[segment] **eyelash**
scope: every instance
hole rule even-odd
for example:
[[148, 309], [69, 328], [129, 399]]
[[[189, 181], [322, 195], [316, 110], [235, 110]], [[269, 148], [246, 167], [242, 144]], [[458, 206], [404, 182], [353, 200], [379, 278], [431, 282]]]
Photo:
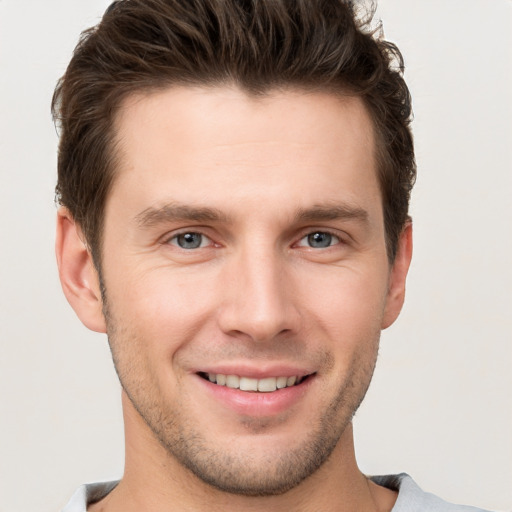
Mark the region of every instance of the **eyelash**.
[[[322, 229], [318, 229], [309, 232], [302, 236], [299, 240], [295, 245], [301, 247], [305, 247], [309, 249], [328, 249], [339, 244], [345, 243], [340, 235], [329, 230]], [[310, 245], [301, 245], [300, 242], [311, 237], [315, 235], [320, 235], [326, 235], [332, 239], [336, 239], [336, 242], [331, 244], [331, 243], [325, 247], [313, 247]], [[310, 242], [312, 240], [307, 240]]]
[[[176, 246], [180, 249], [187, 251], [202, 248], [208, 247], [213, 242], [210, 237], [209, 237], [200, 231], [194, 231], [190, 230], [174, 234], [174, 235], [165, 239], [164, 243]], [[187, 235], [198, 235], [201, 237], [200, 246], [196, 247], [187, 248], [179, 246], [177, 242], [180, 236], [185, 236]], [[205, 239], [211, 243], [203, 246]], [[173, 243], [174, 240], [177, 243]]]
[[[343, 244], [346, 242], [339, 234], [327, 229], [317, 229], [315, 230], [309, 231], [302, 235], [298, 242], [294, 243], [293, 246], [298, 247], [304, 247], [308, 249], [328, 249], [339, 244]], [[212, 244], [216, 245], [210, 237], [200, 231], [195, 231], [189, 230], [173, 234], [171, 237], [166, 237], [163, 243], [168, 245], [172, 245], [184, 251], [189, 251], [197, 249], [206, 248]], [[330, 242], [335, 238], [335, 243], [331, 243], [324, 247], [314, 247], [310, 245], [301, 244], [302, 241], [319, 234], [331, 237]], [[178, 243], [179, 236], [185, 236], [187, 235], [199, 235], [201, 239], [197, 247], [181, 247]], [[204, 246], [205, 238], [207, 243]]]

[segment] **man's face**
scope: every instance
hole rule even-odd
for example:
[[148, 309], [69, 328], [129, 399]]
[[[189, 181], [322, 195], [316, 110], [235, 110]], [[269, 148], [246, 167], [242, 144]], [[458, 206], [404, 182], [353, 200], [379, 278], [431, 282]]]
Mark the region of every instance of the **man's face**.
[[138, 428], [152, 434], [171, 457], [217, 488], [241, 494], [268, 494], [284, 492], [314, 472], [336, 448], [368, 387], [376, 359], [380, 329], [392, 322], [398, 312], [388, 307], [390, 271], [386, 253], [382, 205], [376, 173], [372, 124], [360, 100], [317, 93], [277, 92], [256, 100], [233, 88], [206, 89], [174, 88], [161, 92], [128, 98], [118, 118], [119, 171], [106, 206], [102, 263], [109, 341], [131, 413], [141, 418]]

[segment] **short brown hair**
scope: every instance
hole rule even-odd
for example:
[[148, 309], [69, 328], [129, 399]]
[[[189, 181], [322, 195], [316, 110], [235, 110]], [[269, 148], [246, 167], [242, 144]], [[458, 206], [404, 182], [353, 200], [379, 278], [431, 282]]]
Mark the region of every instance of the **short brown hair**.
[[378, 37], [368, 28], [373, 13], [368, 11], [362, 20], [353, 2], [341, 0], [117, 0], [109, 7], [98, 25], [83, 32], [66, 72], [57, 84], [52, 103], [53, 116], [60, 128], [60, 140], [58, 166], [57, 201], [67, 207], [84, 234], [98, 269], [101, 261], [101, 236], [105, 203], [116, 172], [114, 120], [120, 104], [129, 94], [181, 84], [211, 86], [234, 83], [249, 94], [261, 94], [285, 87], [353, 94], [362, 98], [373, 121], [377, 141], [376, 157], [384, 214], [388, 258], [393, 262], [400, 234], [408, 218], [409, 199], [416, 172], [412, 137], [410, 129], [411, 111], [410, 94], [402, 77], [403, 60], [397, 46]]

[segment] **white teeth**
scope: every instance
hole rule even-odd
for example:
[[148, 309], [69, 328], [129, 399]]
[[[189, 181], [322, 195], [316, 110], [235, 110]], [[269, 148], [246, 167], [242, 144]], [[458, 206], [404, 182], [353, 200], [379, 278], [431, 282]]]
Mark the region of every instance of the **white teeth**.
[[230, 388], [237, 389], [239, 388], [240, 380], [239, 376], [233, 375], [227, 375], [226, 378], [226, 386]]
[[218, 385], [225, 386], [234, 389], [238, 389], [246, 391], [271, 392], [298, 384], [304, 379], [295, 376], [287, 377], [270, 377], [259, 379], [244, 377], [240, 377], [236, 375], [229, 375], [208, 373], [207, 377], [209, 381]]
[[270, 392], [275, 391], [277, 387], [276, 383], [277, 379], [273, 377], [269, 377], [271, 378], [266, 378], [258, 380], [258, 391], [263, 392]]
[[276, 380], [276, 387], [279, 389], [283, 388], [287, 386], [287, 377], [278, 377]]
[[240, 390], [245, 391], [257, 391], [258, 389], [258, 379], [249, 378], [245, 377], [240, 377], [240, 382], [239, 386]]

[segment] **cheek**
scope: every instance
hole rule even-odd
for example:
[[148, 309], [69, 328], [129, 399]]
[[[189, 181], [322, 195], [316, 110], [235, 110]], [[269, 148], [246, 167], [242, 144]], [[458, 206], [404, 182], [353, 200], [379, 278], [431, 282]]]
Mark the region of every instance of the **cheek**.
[[[151, 357], [168, 359], [179, 349], [202, 337], [209, 338], [217, 327], [216, 315], [219, 303], [226, 295], [225, 271], [214, 265], [187, 269], [179, 269], [166, 266], [147, 268], [134, 272], [129, 270], [136, 266], [129, 264], [120, 264], [107, 275], [106, 285], [109, 303], [115, 306], [113, 313], [118, 326], [122, 325], [127, 335], [144, 341], [146, 352], [151, 345]], [[363, 347], [379, 332], [384, 310], [387, 286], [387, 262], [382, 263], [376, 259], [357, 266], [301, 265], [288, 269], [286, 283], [281, 289], [285, 300], [291, 302], [302, 318], [298, 337], [313, 344], [317, 338], [328, 340], [337, 348], [342, 348], [349, 354], [355, 345]]]
[[115, 365], [123, 386], [137, 402], [146, 402], [148, 397], [173, 399], [175, 388], [175, 379], [181, 379], [181, 370], [176, 361], [176, 355], [182, 347], [186, 347], [197, 335], [197, 331], [201, 329], [201, 316], [198, 312], [198, 303], [193, 307], [190, 290], [178, 288], [172, 291], [162, 279], [142, 279], [134, 282], [128, 291], [125, 286], [115, 288], [113, 281], [107, 287], [106, 294], [109, 317], [107, 321], [108, 335]]
[[169, 268], [162, 268], [130, 275], [126, 272], [112, 273], [111, 279], [106, 282], [108, 303], [114, 306], [112, 312], [116, 325], [122, 326], [127, 336], [143, 340], [146, 345], [151, 345], [156, 357], [169, 357], [169, 348], [176, 350], [195, 336], [205, 325], [215, 304], [212, 291], [200, 288], [206, 277], [196, 274], [176, 272]]
[[300, 294], [303, 298], [310, 318], [309, 327], [313, 329], [322, 329], [330, 340], [334, 343], [336, 348], [341, 347], [348, 349], [351, 345], [362, 348], [378, 336], [386, 302], [387, 280], [387, 273], [379, 272], [376, 264], [373, 272], [359, 272], [355, 269], [341, 268], [331, 269], [327, 272], [310, 273], [303, 283]]

